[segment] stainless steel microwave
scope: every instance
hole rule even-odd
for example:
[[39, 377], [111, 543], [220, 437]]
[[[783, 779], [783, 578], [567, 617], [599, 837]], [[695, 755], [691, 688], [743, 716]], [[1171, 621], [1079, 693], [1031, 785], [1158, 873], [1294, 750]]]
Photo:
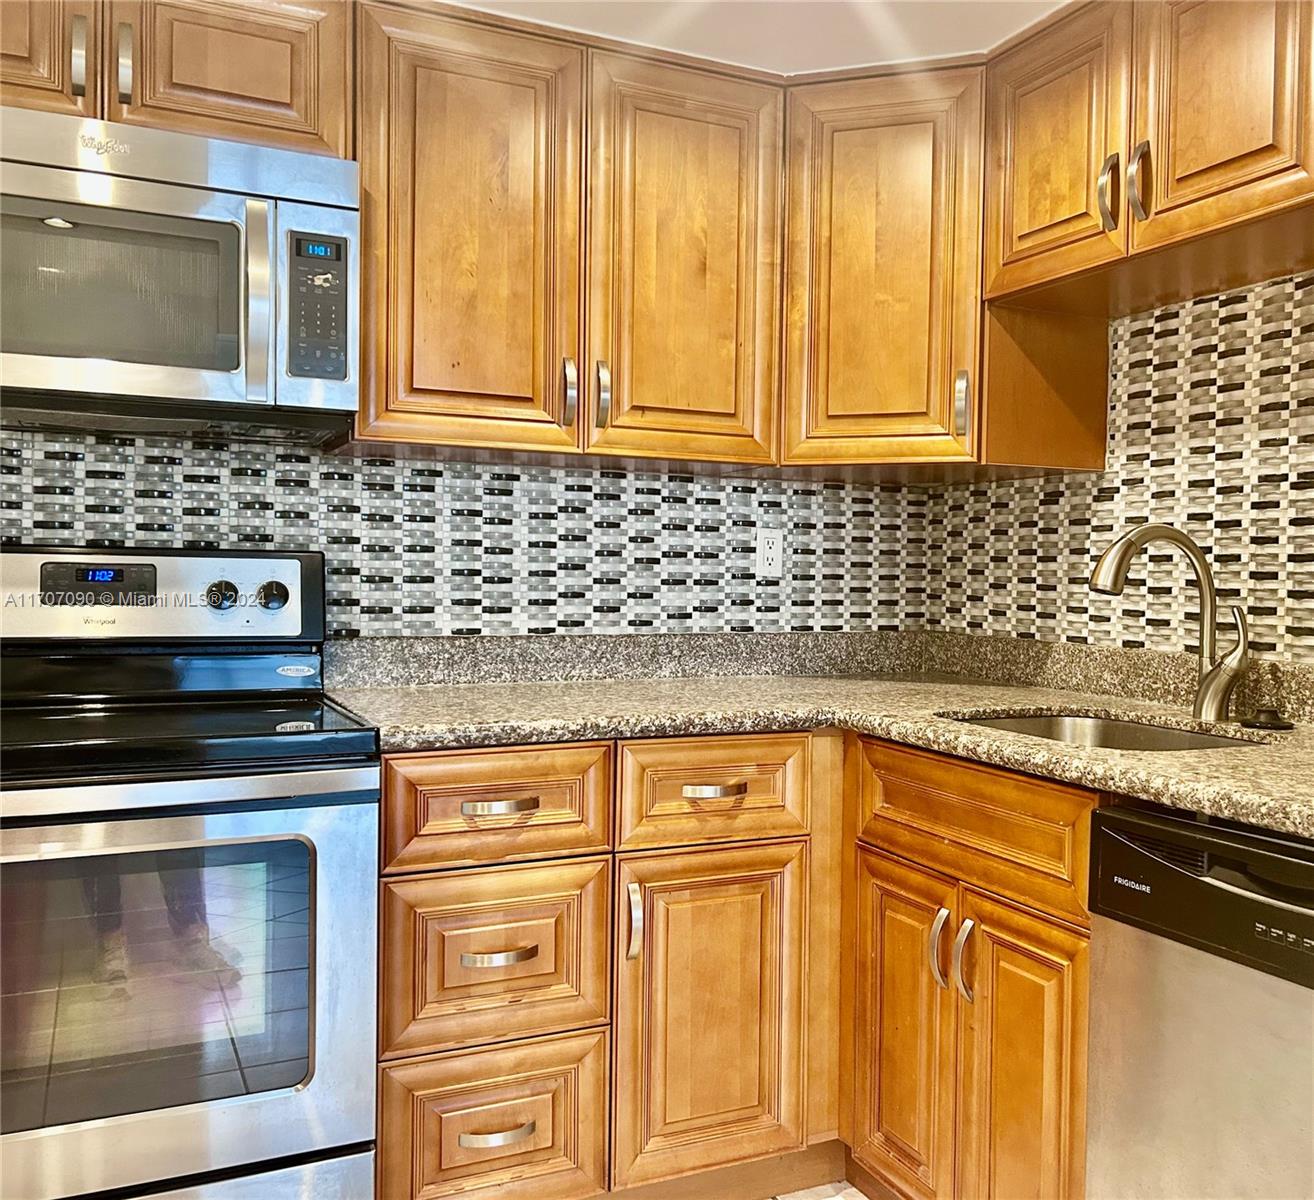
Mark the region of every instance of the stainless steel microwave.
[[320, 441], [346, 427], [357, 406], [359, 367], [359, 173], [357, 165], [330, 157], [10, 108], [0, 110], [0, 420], [11, 426], [202, 430], [211, 423], [254, 432], [286, 425]]

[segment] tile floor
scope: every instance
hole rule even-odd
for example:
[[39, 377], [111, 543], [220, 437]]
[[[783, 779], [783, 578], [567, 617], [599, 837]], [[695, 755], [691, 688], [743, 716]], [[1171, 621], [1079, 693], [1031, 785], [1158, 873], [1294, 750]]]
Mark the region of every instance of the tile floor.
[[833, 1183], [794, 1192], [773, 1198], [773, 1200], [867, 1200], [862, 1193], [843, 1180]]

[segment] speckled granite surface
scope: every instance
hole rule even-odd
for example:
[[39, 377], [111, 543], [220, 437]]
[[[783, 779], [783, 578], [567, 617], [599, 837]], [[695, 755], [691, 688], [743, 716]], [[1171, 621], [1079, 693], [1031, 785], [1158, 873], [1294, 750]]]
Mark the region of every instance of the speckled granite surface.
[[794, 730], [836, 726], [1007, 768], [1314, 838], [1314, 725], [1233, 748], [1175, 752], [1124, 751], [1075, 747], [1034, 737], [959, 723], [942, 714], [1020, 709], [1146, 718], [1181, 727], [1198, 727], [1182, 709], [1137, 700], [935, 676], [889, 677], [744, 676], [699, 678], [513, 683], [446, 686], [333, 688], [333, 697], [379, 727], [385, 751], [616, 738]]

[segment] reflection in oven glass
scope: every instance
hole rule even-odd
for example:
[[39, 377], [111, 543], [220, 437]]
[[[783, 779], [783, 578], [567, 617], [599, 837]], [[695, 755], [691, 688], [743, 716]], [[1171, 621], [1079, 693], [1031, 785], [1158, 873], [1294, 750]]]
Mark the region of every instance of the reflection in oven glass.
[[296, 1086], [309, 1076], [312, 994], [313, 868], [308, 847], [296, 839], [26, 862], [6, 866], [0, 880], [0, 1129], [6, 1133]]

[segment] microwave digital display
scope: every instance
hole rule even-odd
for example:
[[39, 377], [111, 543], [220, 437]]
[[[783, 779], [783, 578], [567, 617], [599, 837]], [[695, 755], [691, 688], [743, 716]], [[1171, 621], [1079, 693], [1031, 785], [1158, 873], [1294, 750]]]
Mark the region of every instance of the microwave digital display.
[[336, 261], [340, 259], [341, 251], [341, 243], [303, 238], [298, 238], [296, 242], [296, 252], [298, 256]]

